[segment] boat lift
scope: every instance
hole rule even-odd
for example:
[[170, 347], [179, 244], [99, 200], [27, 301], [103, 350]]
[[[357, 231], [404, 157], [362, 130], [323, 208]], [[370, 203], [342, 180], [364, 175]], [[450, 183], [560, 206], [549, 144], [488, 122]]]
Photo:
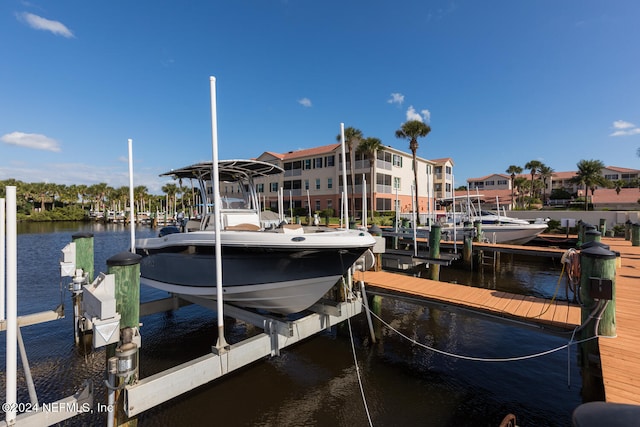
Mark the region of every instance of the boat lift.
[[[21, 316], [17, 316], [17, 243], [16, 210], [16, 186], [6, 186], [6, 200], [0, 198], [0, 330], [6, 332], [6, 394], [3, 406], [4, 420], [0, 420], [0, 426], [32, 426], [37, 427], [56, 424], [93, 409], [93, 384], [86, 380], [75, 394], [54, 402], [45, 403], [39, 402], [30, 369], [26, 351], [19, 328], [63, 318], [64, 312], [61, 306], [53, 310]], [[19, 351], [29, 394], [29, 402], [17, 402], [17, 361]], [[6, 318], [5, 315], [5, 296], [6, 298]], [[6, 268], [6, 284], [5, 281], [5, 266]]]

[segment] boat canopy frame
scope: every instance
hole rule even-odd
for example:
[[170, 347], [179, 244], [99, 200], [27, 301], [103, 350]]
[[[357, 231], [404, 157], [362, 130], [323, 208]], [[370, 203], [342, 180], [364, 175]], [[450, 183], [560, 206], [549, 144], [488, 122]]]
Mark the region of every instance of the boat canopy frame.
[[[238, 182], [245, 200], [250, 204], [252, 208], [258, 211], [259, 207], [257, 192], [254, 182], [255, 177], [269, 176], [284, 173], [282, 168], [274, 164], [266, 162], [255, 160], [233, 159], [235, 160], [219, 160], [218, 165], [219, 182]], [[213, 161], [207, 161], [193, 164], [188, 166], [176, 169], [160, 174], [160, 176], [170, 176], [174, 179], [194, 179], [198, 181], [205, 210], [204, 215], [209, 214], [210, 207], [213, 203], [213, 195], [207, 191], [209, 182], [212, 183], [213, 167]]]

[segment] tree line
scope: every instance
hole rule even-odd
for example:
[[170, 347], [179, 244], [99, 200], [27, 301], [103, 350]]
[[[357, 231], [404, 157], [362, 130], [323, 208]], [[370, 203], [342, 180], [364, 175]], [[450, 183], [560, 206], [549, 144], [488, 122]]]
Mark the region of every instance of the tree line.
[[[512, 192], [511, 197], [513, 206], [528, 207], [536, 203], [544, 203], [549, 199], [563, 199], [576, 197], [578, 194], [572, 194], [566, 190], [553, 190], [548, 199], [546, 194], [547, 184], [555, 173], [554, 169], [537, 160], [528, 161], [523, 167], [515, 165], [510, 165], [505, 172], [510, 175]], [[601, 174], [606, 165], [601, 160], [582, 160], [578, 161], [576, 175], [569, 179], [570, 183], [584, 188], [585, 192], [583, 198], [585, 210], [588, 210], [588, 203], [587, 190], [593, 196], [597, 188], [615, 188], [618, 194], [623, 187], [636, 187], [640, 185], [638, 179], [631, 182], [620, 180], [611, 181]], [[530, 180], [521, 174], [525, 171], [529, 171]]]
[[[85, 219], [89, 217], [90, 212], [123, 211], [129, 204], [129, 188], [125, 186], [114, 188], [105, 183], [101, 183], [90, 185], [70, 185], [40, 182], [29, 183], [14, 179], [0, 180], [0, 198], [6, 198], [6, 186], [15, 186], [17, 210], [20, 219], [45, 220], [58, 220], [62, 219], [77, 220]], [[151, 195], [146, 186], [138, 186], [134, 188], [134, 206], [137, 212], [149, 211], [147, 212], [165, 211], [174, 212], [180, 208], [184, 209], [186, 205], [191, 206], [191, 188], [169, 183], [162, 187], [163, 195]]]

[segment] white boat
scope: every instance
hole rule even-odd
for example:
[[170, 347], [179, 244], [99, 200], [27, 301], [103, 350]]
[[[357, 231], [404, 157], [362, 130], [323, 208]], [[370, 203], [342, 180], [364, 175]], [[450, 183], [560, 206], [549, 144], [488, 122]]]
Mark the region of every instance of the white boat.
[[[244, 307], [284, 314], [289, 314], [304, 311], [323, 297], [361, 256], [375, 244], [374, 238], [366, 231], [323, 227], [303, 227], [299, 225], [283, 224], [276, 227], [264, 228], [260, 220], [260, 212], [253, 177], [282, 173], [283, 169], [269, 163], [250, 160], [219, 161], [220, 188], [224, 182], [238, 183], [234, 188], [233, 198], [222, 197], [220, 212], [220, 236], [215, 235], [215, 216], [210, 212], [204, 212], [200, 221], [189, 220], [180, 230], [176, 227], [164, 228], [159, 237], [135, 240], [136, 252], [143, 256], [140, 264], [142, 284], [177, 294], [193, 295], [216, 299], [215, 240], [219, 237], [222, 250], [222, 285], [224, 302]], [[205, 210], [211, 205], [211, 188], [212, 162], [204, 162], [162, 174], [179, 179], [193, 179], [199, 182]], [[238, 199], [240, 193], [245, 197]]]
[[454, 234], [456, 235], [456, 240], [462, 240], [463, 232], [464, 222], [469, 222], [472, 227], [474, 222], [481, 221], [481, 231], [483, 235], [481, 240], [495, 243], [521, 245], [528, 243], [540, 234], [547, 229], [547, 221], [540, 218], [532, 222], [522, 219], [508, 217], [504, 211], [501, 215], [499, 204], [497, 212], [493, 212], [485, 210], [476, 209], [468, 196], [465, 204], [461, 204], [461, 210], [453, 216], [449, 216], [443, 225], [442, 232], [446, 238], [452, 239]]

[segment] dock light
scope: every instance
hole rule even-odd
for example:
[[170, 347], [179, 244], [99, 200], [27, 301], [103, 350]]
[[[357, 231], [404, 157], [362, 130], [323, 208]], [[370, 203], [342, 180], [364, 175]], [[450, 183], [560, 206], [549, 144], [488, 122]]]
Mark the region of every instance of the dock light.
[[136, 344], [132, 343], [126, 343], [116, 348], [115, 353], [117, 360], [116, 376], [121, 377], [129, 377], [137, 372], [137, 354], [138, 348]]

